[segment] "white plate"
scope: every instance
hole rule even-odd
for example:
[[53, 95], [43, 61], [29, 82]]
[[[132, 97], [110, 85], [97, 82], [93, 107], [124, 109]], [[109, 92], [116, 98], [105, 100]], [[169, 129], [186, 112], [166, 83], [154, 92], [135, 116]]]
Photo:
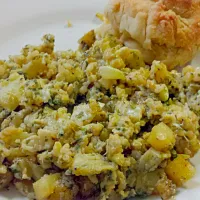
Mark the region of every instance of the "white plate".
[[[18, 54], [22, 47], [27, 44], [39, 44], [42, 36], [47, 33], [53, 33], [56, 37], [56, 49], [63, 50], [71, 48], [74, 49], [77, 47], [77, 41], [84, 33], [97, 26], [98, 26], [98, 20], [95, 20], [95, 16], [96, 12], [102, 12], [107, 0], [33, 0], [35, 1], [27, 0], [0, 0], [0, 59], [7, 59], [8, 55]], [[197, 169], [197, 174], [194, 179], [190, 181], [186, 184], [185, 188], [180, 190], [177, 195], [177, 200], [200, 200], [200, 162], [198, 158], [200, 154], [194, 158], [193, 161]], [[0, 200], [7, 199], [19, 200], [24, 199], [18, 193], [13, 190], [0, 192]], [[200, 62], [200, 56], [197, 56], [193, 63], [197, 67]], [[72, 22], [73, 26], [72, 28], [67, 28], [67, 23], [68, 19]]]

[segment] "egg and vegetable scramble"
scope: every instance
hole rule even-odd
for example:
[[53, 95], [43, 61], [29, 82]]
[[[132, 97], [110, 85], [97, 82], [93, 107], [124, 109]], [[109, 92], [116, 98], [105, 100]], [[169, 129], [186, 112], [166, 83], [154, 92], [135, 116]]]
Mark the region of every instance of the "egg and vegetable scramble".
[[43, 37], [43, 43], [39, 46], [28, 45], [23, 48], [20, 55], [12, 56], [6, 61], [0, 61], [0, 120], [1, 124], [0, 141], [1, 160], [0, 171], [0, 187], [5, 188], [13, 183], [19, 191], [30, 199], [47, 200], [97, 199], [101, 200], [110, 199], [127, 199], [137, 196], [159, 195], [166, 200], [175, 195], [177, 187], [181, 186], [195, 174], [195, 169], [188, 159], [195, 155], [199, 149], [200, 85], [200, 68], [186, 67], [180, 73], [174, 70], [169, 72], [166, 66], [158, 61], [154, 61], [151, 66], [145, 65], [141, 53], [123, 46], [115, 37], [109, 36], [96, 40], [94, 31], [90, 31], [79, 40], [80, 45], [77, 51], [62, 51], [54, 52], [54, 36], [48, 34]]

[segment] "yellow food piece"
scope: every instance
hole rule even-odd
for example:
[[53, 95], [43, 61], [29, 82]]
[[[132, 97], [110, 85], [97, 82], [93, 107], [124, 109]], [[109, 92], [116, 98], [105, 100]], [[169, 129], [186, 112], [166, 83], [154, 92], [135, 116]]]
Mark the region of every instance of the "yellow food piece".
[[167, 86], [165, 86], [161, 92], [160, 91], [159, 96], [160, 100], [165, 102], [166, 101], [169, 99], [169, 92]]
[[32, 174], [33, 179], [37, 181], [38, 180], [44, 175], [44, 169], [40, 166], [33, 163], [31, 163], [29, 164], [31, 168]]
[[154, 150], [156, 149], [151, 148], [145, 152], [146, 153], [142, 155], [138, 162], [138, 171], [143, 172], [147, 171], [149, 172], [153, 171], [158, 168], [159, 164], [160, 165], [164, 158], [163, 159], [164, 155], [163, 156], [161, 152]]
[[153, 127], [153, 128], [147, 140], [147, 141], [152, 147], [158, 151], [165, 151], [169, 150], [174, 146], [175, 142], [175, 137], [173, 132], [167, 125], [162, 122], [161, 123]]
[[52, 152], [53, 156], [58, 157], [59, 157], [59, 156], [62, 146], [60, 142], [55, 142], [54, 146], [53, 147], [53, 151]]
[[15, 146], [19, 145], [21, 141], [29, 137], [29, 134], [25, 132], [23, 132], [23, 130], [19, 128], [11, 127], [7, 127], [9, 128], [6, 128], [2, 131], [0, 133], [0, 139], [4, 141], [6, 145], [11, 146]]
[[165, 81], [165, 80], [169, 75], [169, 73], [165, 64], [164, 64], [159, 61], [153, 61], [151, 69], [151, 74], [152, 78], [153, 78], [158, 82], [156, 83], [161, 83]]
[[18, 106], [19, 102], [17, 97], [11, 93], [7, 93], [0, 101], [1, 106], [8, 109], [13, 110]]
[[33, 78], [40, 74], [41, 73], [43, 73], [46, 69], [47, 71], [47, 68], [45, 64], [46, 63], [43, 63], [42, 57], [37, 57], [32, 61], [23, 66], [23, 71], [28, 77], [29, 78]]
[[103, 66], [99, 68], [99, 72], [100, 76], [104, 79], [117, 80], [117, 79], [121, 80], [125, 80], [125, 76], [123, 72], [115, 68], [108, 66]]
[[143, 85], [142, 86], [146, 85], [147, 81], [149, 77], [149, 70], [148, 70], [144, 68], [140, 68], [139, 70], [133, 70], [127, 77], [127, 81], [128, 85], [133, 86]]
[[173, 180], [168, 179], [167, 175], [164, 172], [161, 177], [161, 180], [160, 178], [156, 185], [156, 193], [158, 193], [161, 197], [163, 199], [167, 199], [165, 200], [172, 199], [170, 198], [176, 194], [176, 185], [171, 181]]
[[58, 73], [56, 77], [56, 79], [58, 82], [61, 81], [65, 81], [69, 83], [72, 83], [78, 80], [81, 80], [83, 77], [83, 72], [80, 67], [75, 67], [72, 65], [67, 63], [65, 64], [60, 64], [58, 67]]
[[73, 200], [73, 196], [72, 191], [65, 186], [60, 183], [59, 182], [56, 186], [56, 187], [53, 194], [47, 199], [50, 200], [62, 200], [60, 199], [69, 200]]
[[141, 52], [135, 49], [130, 49], [127, 47], [123, 47], [117, 51], [116, 54], [124, 60], [126, 65], [131, 68], [138, 69], [145, 66]]
[[105, 21], [106, 21], [106, 19], [104, 15], [105, 14], [97, 13], [96, 12], [96, 17], [102, 21], [102, 22]]
[[165, 169], [165, 171], [168, 177], [178, 186], [182, 186], [185, 182], [189, 180], [194, 176], [196, 171], [193, 165], [188, 161], [186, 156], [179, 154], [177, 158], [170, 162]]
[[119, 153], [117, 154], [116, 154], [112, 157], [112, 161], [120, 166], [126, 167], [124, 166], [130, 166], [131, 162], [130, 163], [131, 159], [127, 158], [125, 158], [123, 154]]
[[92, 30], [87, 33], [81, 38], [80, 38], [78, 42], [79, 42], [80, 46], [80, 48], [85, 50], [86, 49], [92, 46], [95, 41], [95, 35], [94, 30]]
[[67, 25], [69, 28], [72, 27], [72, 24], [70, 20], [68, 20], [67, 23]]
[[96, 154], [95, 153], [91, 154], [76, 154], [74, 158], [74, 161], [72, 165], [72, 172], [77, 176], [85, 176], [99, 174], [104, 171], [114, 170], [115, 169], [114, 165], [104, 160], [103, 156], [99, 155], [101, 154]]
[[6, 174], [7, 172], [7, 167], [4, 165], [0, 165], [0, 174]]
[[62, 169], [66, 169], [70, 166], [72, 162], [72, 158], [73, 154], [68, 143], [66, 143], [63, 147], [60, 142], [56, 142], [53, 148], [53, 149], [52, 153], [55, 158], [54, 159], [54, 164], [60, 168]]
[[34, 191], [36, 196], [37, 200], [43, 200], [50, 196], [52, 194], [53, 194], [60, 176], [59, 174], [51, 174], [49, 175], [45, 175], [40, 179], [33, 184]]
[[6, 70], [4, 66], [3, 67], [3, 63], [2, 65], [0, 60], [0, 78], [2, 78]]
[[17, 157], [23, 157], [27, 155], [27, 152], [23, 151], [22, 148], [10, 148], [7, 152], [8, 160], [10, 160], [10, 161]]
[[9, 81], [3, 80], [0, 83], [0, 106], [1, 106], [5, 109], [11, 110], [11, 111], [15, 109], [19, 104], [23, 92], [22, 89], [22, 85], [24, 81], [24, 78], [18, 74], [15, 73], [11, 75], [10, 76], [8, 80]]
[[117, 59], [113, 59], [110, 63], [111, 66], [115, 68], [120, 69], [124, 68], [126, 66], [124, 62], [121, 58], [115, 58]]

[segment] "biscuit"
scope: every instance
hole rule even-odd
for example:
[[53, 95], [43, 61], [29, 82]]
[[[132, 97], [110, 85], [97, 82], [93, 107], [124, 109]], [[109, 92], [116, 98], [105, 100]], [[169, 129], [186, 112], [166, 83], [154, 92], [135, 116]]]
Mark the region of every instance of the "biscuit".
[[[177, 66], [183, 66], [193, 58], [197, 52], [200, 45], [200, 0], [110, 0], [105, 9], [105, 16], [107, 20], [97, 31], [102, 34], [109, 33], [115, 34], [123, 43], [129, 47], [139, 49], [144, 56], [145, 62], [150, 64], [153, 60], [159, 60], [165, 63], [170, 70]], [[110, 28], [110, 31], [107, 29]]]

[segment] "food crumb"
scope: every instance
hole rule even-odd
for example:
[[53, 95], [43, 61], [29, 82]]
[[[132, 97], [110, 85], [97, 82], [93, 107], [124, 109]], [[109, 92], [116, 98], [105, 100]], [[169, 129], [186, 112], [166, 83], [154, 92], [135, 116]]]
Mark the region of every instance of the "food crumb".
[[105, 17], [104, 14], [100, 13], [96, 13], [96, 17], [102, 21], [103, 23], [105, 21]]
[[67, 20], [67, 26], [66, 24], [67, 28], [71, 28], [73, 26], [70, 20]]

